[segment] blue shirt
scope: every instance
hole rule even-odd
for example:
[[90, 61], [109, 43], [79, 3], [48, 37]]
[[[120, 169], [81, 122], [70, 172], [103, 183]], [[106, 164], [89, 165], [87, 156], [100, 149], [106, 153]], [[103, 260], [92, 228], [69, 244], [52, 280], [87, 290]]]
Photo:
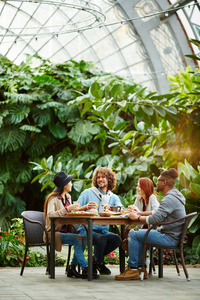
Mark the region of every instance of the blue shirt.
[[[97, 209], [98, 211], [99, 209], [101, 200], [100, 200], [94, 192], [90, 189], [85, 189], [80, 195], [77, 202], [78, 203], [82, 206], [86, 205], [90, 202], [96, 202], [98, 206]], [[109, 205], [114, 206], [118, 206], [123, 207], [119, 198], [117, 195], [112, 193], [109, 200]], [[93, 225], [93, 230], [96, 232], [102, 233], [105, 231], [109, 231], [109, 225]], [[78, 228], [79, 233], [80, 232], [86, 229], [85, 228], [83, 225], [82, 226], [81, 224]], [[102, 192], [100, 188], [98, 188], [102, 195], [106, 195], [107, 193], [105, 194]]]

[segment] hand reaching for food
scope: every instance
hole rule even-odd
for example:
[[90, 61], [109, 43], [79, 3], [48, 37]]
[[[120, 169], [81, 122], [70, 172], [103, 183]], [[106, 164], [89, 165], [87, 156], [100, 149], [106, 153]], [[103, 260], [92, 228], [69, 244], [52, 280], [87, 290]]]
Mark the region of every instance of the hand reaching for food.
[[68, 211], [78, 211], [80, 207], [80, 204], [79, 203], [76, 203], [72, 204], [67, 207]]
[[98, 206], [96, 202], [91, 201], [91, 203], [90, 201], [87, 205], [87, 209], [97, 209]]

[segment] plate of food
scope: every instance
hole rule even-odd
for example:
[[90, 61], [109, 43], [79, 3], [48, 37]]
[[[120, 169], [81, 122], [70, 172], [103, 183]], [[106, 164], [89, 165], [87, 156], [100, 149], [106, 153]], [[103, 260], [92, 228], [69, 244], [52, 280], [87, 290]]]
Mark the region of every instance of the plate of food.
[[113, 215], [122, 215], [122, 212], [114, 212]]

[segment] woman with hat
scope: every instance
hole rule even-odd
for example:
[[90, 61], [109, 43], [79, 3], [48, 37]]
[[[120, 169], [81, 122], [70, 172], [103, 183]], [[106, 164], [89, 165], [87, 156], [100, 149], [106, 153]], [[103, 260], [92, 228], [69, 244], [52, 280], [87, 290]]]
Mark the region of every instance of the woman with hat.
[[[46, 228], [48, 232], [49, 240], [51, 236], [51, 224], [50, 217], [63, 216], [68, 212], [78, 210], [79, 205], [75, 204], [71, 204], [71, 197], [69, 193], [72, 189], [72, 183], [71, 181], [74, 175], [69, 175], [64, 172], [59, 172], [54, 176], [53, 181], [56, 187], [47, 197], [44, 204], [44, 215], [46, 223]], [[55, 249], [60, 252], [62, 248], [62, 244], [69, 244], [74, 245], [74, 256], [72, 260], [71, 264], [68, 269], [67, 276], [69, 277], [82, 278], [86, 279], [88, 272], [88, 265], [85, 259], [84, 254], [84, 250], [87, 243], [87, 239], [79, 234], [72, 233], [68, 231], [68, 226], [66, 225], [57, 224], [55, 227]], [[82, 275], [77, 272], [76, 267], [79, 263], [82, 268]], [[93, 276], [94, 279], [100, 276]]]

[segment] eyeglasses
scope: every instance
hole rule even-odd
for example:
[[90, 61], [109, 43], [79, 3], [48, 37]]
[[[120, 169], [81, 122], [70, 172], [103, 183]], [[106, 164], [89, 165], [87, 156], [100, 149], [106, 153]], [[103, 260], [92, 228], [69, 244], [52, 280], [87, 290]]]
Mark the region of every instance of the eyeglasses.
[[163, 179], [157, 179], [157, 181], [166, 181]]

